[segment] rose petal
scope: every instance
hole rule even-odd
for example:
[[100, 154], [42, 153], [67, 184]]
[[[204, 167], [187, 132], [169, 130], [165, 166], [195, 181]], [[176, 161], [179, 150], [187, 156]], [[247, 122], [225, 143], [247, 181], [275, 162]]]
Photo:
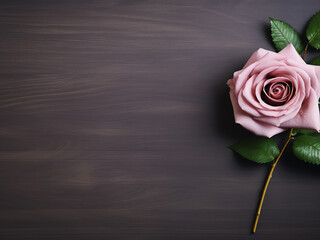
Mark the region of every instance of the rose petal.
[[254, 52], [248, 60], [244, 66], [243, 69], [247, 67], [251, 64], [255, 62], [260, 59], [268, 53], [271, 52], [262, 48], [260, 48]]
[[282, 123], [280, 127], [291, 128], [297, 128], [310, 129], [318, 131], [320, 130], [320, 119], [319, 115], [318, 98], [315, 91], [311, 89], [311, 92], [309, 96], [302, 105], [300, 110], [296, 116], [290, 120], [287, 121]]
[[307, 65], [298, 53], [292, 44], [290, 42], [285, 48], [281, 50], [278, 54], [279, 55], [296, 62], [297, 64], [302, 65]]
[[234, 88], [230, 81], [228, 81], [228, 85], [230, 86], [230, 98], [232, 103], [234, 114], [236, 124], [237, 123], [241, 125], [245, 128], [253, 132], [257, 135], [269, 137], [269, 138], [277, 134], [286, 130], [285, 128], [278, 127], [262, 122], [254, 120], [239, 107], [235, 93]]
[[312, 81], [312, 83], [314, 82], [318, 84], [317, 86], [313, 86], [314, 90], [315, 89], [318, 99], [320, 96], [320, 82], [319, 84], [320, 76], [320, 66], [314, 66], [314, 68], [313, 69], [317, 79], [319, 79], [318, 81], [316, 80], [317, 81]]

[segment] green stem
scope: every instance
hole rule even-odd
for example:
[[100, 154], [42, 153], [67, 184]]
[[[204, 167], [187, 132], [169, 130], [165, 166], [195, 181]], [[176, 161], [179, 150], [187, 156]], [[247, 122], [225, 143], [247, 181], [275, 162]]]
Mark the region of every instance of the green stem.
[[292, 136], [293, 128], [291, 128], [289, 135], [285, 144], [279, 154], [275, 161], [273, 163], [270, 171], [266, 182], [264, 186], [260, 201], [257, 213], [255, 219], [253, 228], [252, 232], [255, 233], [256, 231], [257, 226], [262, 207], [266, 192], [267, 189], [270, 181], [272, 177], [272, 174], [279, 160], [288, 144], [292, 138]]

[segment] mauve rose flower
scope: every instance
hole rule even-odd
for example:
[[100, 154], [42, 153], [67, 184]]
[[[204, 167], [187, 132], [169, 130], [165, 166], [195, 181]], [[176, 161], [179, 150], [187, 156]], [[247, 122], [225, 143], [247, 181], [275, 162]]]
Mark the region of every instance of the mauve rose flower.
[[319, 132], [320, 128], [320, 123], [318, 101], [320, 94], [320, 66], [315, 66], [306, 64], [296, 51], [291, 44], [278, 53], [273, 52], [263, 49], [256, 50], [245, 65], [242, 70], [235, 72], [232, 79], [228, 80], [227, 84], [230, 88], [230, 95], [234, 112], [235, 121], [247, 129], [258, 135], [271, 137], [289, 128], [298, 128], [315, 130]]

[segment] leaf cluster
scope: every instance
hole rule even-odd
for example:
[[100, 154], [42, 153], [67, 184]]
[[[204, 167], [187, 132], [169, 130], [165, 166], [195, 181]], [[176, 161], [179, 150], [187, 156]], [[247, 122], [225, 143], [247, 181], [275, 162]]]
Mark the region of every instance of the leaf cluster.
[[[301, 38], [298, 32], [289, 24], [283, 21], [274, 19], [269, 17], [271, 28], [271, 33], [272, 39], [277, 51], [281, 51], [284, 48], [291, 43], [295, 48], [300, 55], [304, 49], [306, 50], [308, 46], [312, 46], [316, 49], [320, 50], [320, 12], [318, 12], [312, 16], [308, 23], [305, 34], [307, 39], [307, 44], [306, 42], [305, 48]], [[310, 62], [315, 65], [320, 65], [320, 56]]]
[[[273, 161], [278, 156], [280, 151], [278, 147], [276, 142], [271, 138], [264, 137], [258, 136], [251, 136], [232, 145], [230, 148], [239, 154], [243, 157], [257, 163], [265, 163]], [[294, 129], [292, 136], [293, 143], [292, 146], [293, 152], [296, 157], [306, 162], [314, 164], [320, 164], [320, 137], [314, 134], [317, 134], [317, 132], [312, 130], [298, 129]]]

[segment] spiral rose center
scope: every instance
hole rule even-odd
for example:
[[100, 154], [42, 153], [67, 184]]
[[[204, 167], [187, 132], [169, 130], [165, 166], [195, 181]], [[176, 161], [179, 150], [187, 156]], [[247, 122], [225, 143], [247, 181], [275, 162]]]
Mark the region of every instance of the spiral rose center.
[[266, 81], [261, 94], [263, 101], [270, 105], [275, 106], [280, 106], [291, 100], [291, 99], [294, 95], [295, 91], [295, 89], [291, 82], [282, 80], [277, 81], [276, 79], [271, 79], [271, 81]]

